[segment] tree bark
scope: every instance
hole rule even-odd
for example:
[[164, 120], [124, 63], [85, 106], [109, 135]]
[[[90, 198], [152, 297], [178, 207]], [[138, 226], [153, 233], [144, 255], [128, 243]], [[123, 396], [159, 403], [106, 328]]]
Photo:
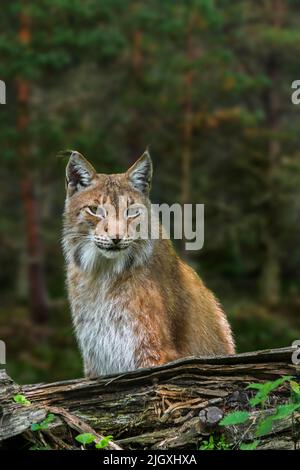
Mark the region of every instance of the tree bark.
[[278, 84], [278, 69], [279, 65], [275, 56], [270, 56], [266, 66], [266, 73], [271, 83], [270, 87], [265, 96], [264, 102], [266, 125], [269, 131], [270, 135], [267, 147], [267, 163], [265, 179], [266, 183], [265, 223], [263, 236], [264, 254], [265, 252], [264, 261], [262, 266], [261, 285], [262, 301], [267, 305], [272, 306], [278, 304], [280, 297], [281, 286], [280, 271], [279, 250], [277, 237], [278, 233], [277, 221], [278, 217], [277, 196], [277, 191], [275, 177], [280, 155], [280, 147], [277, 135], [280, 126], [279, 109], [279, 101], [277, 88]]
[[194, 58], [192, 35], [193, 33], [194, 19], [192, 11], [187, 25], [186, 40], [186, 50], [185, 52], [188, 69], [184, 76], [183, 85], [184, 83], [183, 108], [182, 139], [183, 143], [181, 166], [182, 173], [181, 184], [181, 203], [183, 204], [190, 203], [191, 168], [192, 162], [192, 145], [193, 123], [193, 111], [192, 94], [194, 78], [194, 73], [192, 70], [191, 65]]
[[[228, 412], [249, 407], [248, 399], [256, 392], [245, 388], [250, 383], [271, 380], [287, 375], [296, 376], [295, 380], [299, 382], [299, 367], [292, 363], [291, 357], [295, 349], [291, 348], [276, 349], [223, 357], [203, 358], [193, 357], [179, 360], [163, 366], [139, 370], [118, 375], [102, 377], [93, 380], [83, 379], [52, 383], [18, 386], [6, 375], [5, 371], [0, 372], [0, 448], [11, 447], [15, 441], [17, 446], [46, 445], [54, 449], [70, 448], [79, 448], [74, 437], [80, 432], [91, 432], [96, 436], [113, 435], [115, 445], [123, 449], [197, 449], [212, 431], [225, 433], [227, 441], [237, 447], [242, 436], [244, 441], [250, 441], [254, 438], [252, 429], [243, 425], [233, 426], [225, 430], [218, 425], [219, 419]], [[293, 419], [280, 420], [272, 430], [260, 439], [259, 449], [293, 449], [300, 446], [297, 440], [299, 429], [299, 414], [295, 413]], [[287, 385], [282, 385], [271, 394], [266, 409], [271, 410], [279, 403], [287, 403], [289, 396]], [[44, 431], [35, 432], [30, 430], [31, 424], [41, 422], [51, 411], [56, 417]], [[31, 403], [27, 406], [22, 406], [15, 403], [12, 398], [17, 393], [25, 396]], [[250, 410], [251, 416], [258, 418], [262, 413], [261, 409]]]
[[[29, 141], [28, 133], [30, 121], [29, 114], [30, 90], [30, 83], [25, 77], [19, 77], [16, 82], [18, 106], [17, 127], [19, 132], [20, 140], [18, 151], [19, 155], [21, 179], [21, 197], [24, 213], [26, 244], [26, 255], [28, 278], [28, 285], [31, 313], [33, 321], [38, 324], [45, 323], [48, 318], [48, 308], [46, 290], [44, 276], [44, 271], [42, 251], [42, 244], [40, 232], [39, 215], [37, 196], [35, 190], [35, 186], [31, 171], [31, 160], [30, 156], [31, 152]], [[25, 11], [21, 11], [20, 16], [19, 43], [27, 48], [31, 40], [31, 27], [30, 20]], [[23, 5], [24, 10], [26, 5]]]
[[[266, 153], [267, 157], [266, 173], [265, 177], [266, 187], [265, 222], [263, 237], [264, 253], [264, 261], [262, 266], [261, 283], [261, 291], [263, 303], [269, 306], [277, 305], [280, 300], [281, 294], [281, 277], [280, 252], [278, 238], [278, 233], [280, 233], [280, 227], [278, 227], [278, 184], [276, 180], [276, 172], [280, 163], [281, 150], [279, 138], [278, 134], [280, 130], [280, 70], [281, 66], [275, 51], [271, 51], [265, 65], [265, 73], [270, 82], [269, 87], [263, 97], [266, 127], [269, 132], [269, 136]], [[274, 0], [270, 3], [266, 3], [266, 12], [271, 18], [271, 23], [274, 28], [281, 29], [286, 13], [286, 3], [282, 0]]]

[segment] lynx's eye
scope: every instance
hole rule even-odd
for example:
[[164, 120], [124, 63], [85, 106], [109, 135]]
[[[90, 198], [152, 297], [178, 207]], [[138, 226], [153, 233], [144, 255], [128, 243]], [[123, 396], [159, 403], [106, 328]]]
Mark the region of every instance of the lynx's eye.
[[131, 206], [125, 210], [125, 217], [128, 218], [135, 218], [141, 214], [142, 210], [140, 207], [136, 206]]
[[86, 212], [90, 213], [89, 214], [101, 219], [104, 219], [106, 216], [106, 211], [104, 207], [100, 206], [90, 206], [86, 208]]

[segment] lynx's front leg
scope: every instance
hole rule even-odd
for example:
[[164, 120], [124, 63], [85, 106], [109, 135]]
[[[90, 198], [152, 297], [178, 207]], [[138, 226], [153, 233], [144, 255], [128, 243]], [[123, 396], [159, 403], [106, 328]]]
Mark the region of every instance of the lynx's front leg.
[[138, 365], [139, 368], [146, 368], [163, 365], [173, 361], [179, 358], [179, 357], [178, 353], [174, 350], [171, 350], [167, 351], [160, 351], [154, 352], [149, 356], [147, 356], [141, 357], [140, 361]]
[[135, 360], [137, 368], [144, 368], [161, 365], [175, 360], [180, 357], [175, 344], [173, 335], [166, 312], [165, 303], [158, 286], [148, 280], [134, 289], [135, 296], [130, 302], [128, 307], [136, 320], [134, 333], [136, 338], [137, 344], [135, 351]]
[[179, 358], [180, 356], [173, 346], [171, 338], [166, 334], [164, 334], [164, 329], [161, 330], [160, 334], [153, 329], [152, 331], [148, 329], [143, 336], [141, 334], [141, 339], [138, 350], [136, 352], [136, 364], [137, 368], [146, 368], [150, 367], [159, 366], [173, 361]]
[[96, 377], [100, 376], [91, 368], [90, 364], [86, 364], [85, 362], [84, 367], [84, 377], [88, 379], [98, 378]]

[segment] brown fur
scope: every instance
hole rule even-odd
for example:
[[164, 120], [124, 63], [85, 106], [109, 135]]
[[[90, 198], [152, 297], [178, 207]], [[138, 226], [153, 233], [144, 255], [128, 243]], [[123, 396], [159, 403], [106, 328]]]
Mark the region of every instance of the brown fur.
[[[206, 355], [233, 354], [235, 350], [231, 330], [224, 313], [211, 291], [207, 289], [195, 271], [177, 256], [170, 241], [161, 239], [153, 242], [152, 252], [144, 263], [128, 262], [123, 270], [117, 273], [112, 272], [116, 259], [103, 259], [103, 263], [87, 274], [82, 268], [80, 251], [72, 257], [67, 254], [69, 295], [71, 302], [76, 333], [80, 330], [86, 319], [82, 313], [83, 291], [90, 293], [88, 299], [97, 301], [97, 293], [102, 279], [110, 273], [105, 292], [105, 302], [125, 306], [125, 310], [121, 307], [112, 314], [111, 321], [117, 331], [123, 323], [132, 323], [132, 330], [137, 339], [135, 346], [135, 367], [143, 367], [162, 364], [178, 358], [193, 355]], [[65, 238], [68, 242], [65, 247], [65, 252], [77, 244], [79, 237], [90, 233], [107, 236], [107, 221], [98, 219], [89, 214], [83, 213], [86, 207], [101, 205], [108, 201], [113, 205], [118, 205], [118, 196], [124, 195], [128, 206], [135, 203], [142, 203], [149, 207], [148, 188], [139, 191], [130, 181], [130, 170], [123, 174], [109, 175], [97, 174], [93, 168], [89, 165], [90, 182], [86, 187], [73, 191], [76, 180], [71, 172], [74, 182], [68, 189], [65, 216]], [[125, 237], [128, 233], [131, 221], [119, 220], [117, 236]], [[137, 255], [143, 248], [143, 240], [131, 242]], [[86, 361], [86, 374], [94, 374]], [[67, 236], [73, 231], [77, 232], [75, 237]], [[116, 233], [108, 234], [113, 239]]]

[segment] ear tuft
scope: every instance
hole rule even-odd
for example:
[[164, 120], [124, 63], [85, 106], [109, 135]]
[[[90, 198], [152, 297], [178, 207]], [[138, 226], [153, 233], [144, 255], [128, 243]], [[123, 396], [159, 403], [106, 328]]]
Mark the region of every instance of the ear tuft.
[[126, 173], [131, 183], [135, 189], [145, 194], [149, 194], [151, 183], [153, 171], [153, 167], [151, 158], [148, 149], [143, 154], [129, 169]]
[[96, 175], [96, 172], [92, 165], [77, 151], [68, 151], [71, 153], [69, 161], [66, 168], [66, 179], [67, 191], [69, 196], [73, 195], [75, 192], [80, 191], [86, 188], [92, 184], [92, 182]]

